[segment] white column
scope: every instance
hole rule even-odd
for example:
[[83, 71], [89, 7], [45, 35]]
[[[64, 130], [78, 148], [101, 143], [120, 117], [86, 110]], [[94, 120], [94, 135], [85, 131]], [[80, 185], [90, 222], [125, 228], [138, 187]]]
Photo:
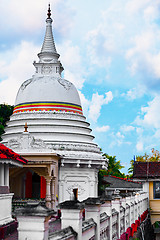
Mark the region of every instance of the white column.
[[9, 187], [9, 165], [7, 164], [5, 164], [4, 169], [4, 185]]
[[49, 208], [51, 208], [51, 190], [50, 192], [51, 188], [50, 184], [51, 182], [51, 178], [46, 178], [46, 206]]
[[0, 164], [0, 186], [4, 186], [4, 164]]
[[55, 178], [52, 178], [51, 183], [51, 208], [54, 209], [55, 209]]

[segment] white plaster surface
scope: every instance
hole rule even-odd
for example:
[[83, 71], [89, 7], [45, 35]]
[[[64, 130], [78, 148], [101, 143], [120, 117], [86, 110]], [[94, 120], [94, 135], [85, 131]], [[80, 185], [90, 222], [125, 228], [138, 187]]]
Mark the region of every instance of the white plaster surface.
[[8, 193], [10, 194], [0, 194], [0, 225], [6, 224], [12, 221], [13, 221], [12, 216], [11, 208], [12, 204], [12, 198], [14, 194], [12, 193]]
[[18, 224], [19, 222], [18, 231], [18, 239], [21, 240], [29, 239], [30, 240], [48, 240], [48, 222], [45, 221], [45, 217], [31, 216], [17, 216]]
[[73, 198], [73, 190], [74, 188], [78, 188], [78, 200], [81, 201], [89, 197], [93, 197], [97, 196], [97, 186], [98, 182], [97, 175], [97, 169], [93, 169], [71, 168], [62, 168], [60, 169], [59, 182], [59, 202], [62, 202], [66, 200], [72, 200]]

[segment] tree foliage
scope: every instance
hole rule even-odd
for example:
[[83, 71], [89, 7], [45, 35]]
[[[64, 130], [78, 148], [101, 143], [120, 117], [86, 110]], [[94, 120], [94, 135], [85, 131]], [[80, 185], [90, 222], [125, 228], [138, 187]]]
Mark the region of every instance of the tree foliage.
[[145, 153], [143, 156], [136, 156], [136, 161], [141, 162], [156, 162], [160, 161], [160, 152], [159, 151], [154, 149], [153, 147], [151, 150], [151, 154], [149, 155]]
[[133, 172], [135, 159], [132, 159], [130, 162], [131, 166], [128, 168], [128, 172], [129, 178], [132, 178], [133, 176]]
[[121, 178], [125, 177], [125, 174], [120, 171], [123, 167], [124, 168], [125, 167], [121, 165], [120, 160], [117, 161], [116, 158], [116, 156], [109, 156], [108, 154], [104, 154], [105, 157], [108, 158], [109, 162], [108, 160], [108, 164], [107, 175], [112, 175], [118, 177], [123, 177]]
[[118, 161], [116, 160], [116, 156], [110, 156], [107, 154], [102, 155], [105, 156], [108, 160], [108, 169], [106, 170], [103, 169], [99, 170], [98, 179], [98, 194], [101, 195], [104, 191], [107, 186], [108, 185], [104, 184], [103, 179], [104, 176], [110, 175], [123, 178], [127, 177], [125, 175], [125, 174], [120, 171], [120, 170], [125, 167], [121, 165], [120, 160]]
[[1, 136], [4, 132], [4, 127], [6, 126], [6, 122], [10, 120], [9, 119], [12, 113], [13, 113], [13, 108], [15, 107], [5, 104], [0, 104], [0, 141], [1, 139], [2, 141]]

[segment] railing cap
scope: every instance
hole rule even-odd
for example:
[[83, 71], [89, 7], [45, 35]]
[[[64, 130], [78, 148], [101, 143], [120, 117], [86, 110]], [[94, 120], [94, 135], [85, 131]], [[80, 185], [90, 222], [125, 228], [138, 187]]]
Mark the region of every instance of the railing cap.
[[80, 209], [78, 210], [84, 209], [85, 204], [84, 203], [77, 200], [72, 200], [70, 201], [66, 201], [59, 204], [60, 209]]

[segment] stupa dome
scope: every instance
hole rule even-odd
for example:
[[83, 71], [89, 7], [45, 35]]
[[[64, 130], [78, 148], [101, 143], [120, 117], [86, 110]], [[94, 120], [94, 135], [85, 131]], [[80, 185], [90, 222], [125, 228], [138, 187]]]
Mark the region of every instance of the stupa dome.
[[24, 82], [21, 86], [17, 94], [14, 111], [14, 113], [30, 111], [61, 111], [77, 113], [82, 114], [82, 110], [79, 95], [76, 88], [75, 87], [72, 83], [64, 79], [59, 76], [53, 75], [39, 76], [35, 75], [30, 79]]

